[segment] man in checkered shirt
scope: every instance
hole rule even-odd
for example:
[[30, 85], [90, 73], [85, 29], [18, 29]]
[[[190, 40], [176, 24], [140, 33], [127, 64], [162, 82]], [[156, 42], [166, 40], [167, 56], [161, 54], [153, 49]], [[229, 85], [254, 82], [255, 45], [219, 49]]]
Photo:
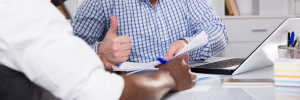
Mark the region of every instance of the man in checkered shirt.
[[84, 40], [98, 53], [103, 53], [109, 61], [115, 64], [118, 64], [125, 61], [144, 63], [155, 61], [158, 56], [167, 59], [175, 55], [195, 37], [203, 31], [205, 31], [209, 41], [206, 45], [188, 54], [181, 56], [187, 62], [189, 60], [200, 61], [209, 60], [211, 56], [216, 55], [224, 51], [228, 43], [228, 39], [225, 27], [222, 21], [213, 9], [213, 7], [207, 3], [207, 0], [85, 0], [78, 9], [75, 17], [70, 21], [75, 35], [82, 38]]

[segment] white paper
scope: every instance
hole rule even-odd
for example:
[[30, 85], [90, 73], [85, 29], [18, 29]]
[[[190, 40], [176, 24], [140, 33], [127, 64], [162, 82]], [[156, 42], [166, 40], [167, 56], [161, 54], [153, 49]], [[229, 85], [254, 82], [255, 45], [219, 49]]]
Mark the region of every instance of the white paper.
[[[143, 70], [158, 70], [153, 67], [160, 64], [159, 60], [154, 62], [146, 63], [142, 63], [126, 62], [122, 63], [119, 67], [121, 68], [113, 68], [113, 71], [135, 71], [135, 72]], [[168, 61], [176, 58], [180, 56], [190, 52], [197, 49], [198, 48], [204, 45], [208, 42], [207, 36], [203, 30], [200, 34], [195, 37], [192, 41], [188, 43], [188, 45], [184, 47], [181, 51], [176, 54], [175, 56], [168, 59], [167, 59]], [[131, 72], [130, 74], [132, 74]]]
[[202, 74], [196, 73], [197, 77], [197, 79], [200, 78], [206, 77], [210, 77], [209, 79], [205, 79], [200, 81], [197, 81], [195, 86], [189, 89], [183, 91], [177, 92], [179, 93], [194, 92], [206, 92], [211, 89], [211, 86], [209, 85], [198, 85], [198, 83], [207, 82], [213, 80], [220, 80], [220, 75], [214, 75], [206, 74]]
[[154, 66], [160, 64], [160, 62], [158, 61], [154, 61], [156, 62], [146, 63], [141, 63], [127, 62], [122, 63], [119, 67], [121, 68], [115, 68], [112, 70], [117, 71], [131, 71], [139, 69], [142, 67], [146, 66], [150, 66], [145, 69], [146, 70], [157, 70], [159, 69], [154, 67]]
[[173, 59], [177, 57], [185, 54], [195, 50], [202, 46], [204, 46], [208, 41], [206, 33], [203, 31], [198, 35], [193, 39], [193, 40], [189, 42], [187, 46], [186, 46], [173, 57], [168, 59], [168, 61]]
[[196, 73], [197, 77], [197, 79], [200, 78], [207, 77], [216, 78], [220, 78], [220, 75], [214, 75], [206, 74], [202, 74]]
[[195, 85], [195, 86], [189, 89], [182, 91], [176, 93], [181, 93], [194, 92], [206, 92], [211, 89], [211, 86], [209, 85]]
[[199, 84], [203, 83], [204, 82], [208, 82], [218, 80], [220, 80], [220, 75], [217, 75], [205, 74], [196, 73], [197, 77], [197, 79], [206, 77], [210, 77], [208, 79], [200, 80], [201, 81], [196, 81], [196, 85]]

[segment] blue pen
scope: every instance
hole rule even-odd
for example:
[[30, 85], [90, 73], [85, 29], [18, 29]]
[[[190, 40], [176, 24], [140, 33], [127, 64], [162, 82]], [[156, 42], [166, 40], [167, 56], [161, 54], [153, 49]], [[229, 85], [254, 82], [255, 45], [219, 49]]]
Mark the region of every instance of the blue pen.
[[167, 63], [169, 61], [162, 59], [164, 58], [157, 58], [157, 60], [163, 64]]
[[209, 75], [208, 77], [204, 77], [196, 79], [196, 82], [207, 79], [211, 78], [210, 77]]
[[294, 41], [294, 30], [291, 35], [290, 41], [290, 45], [291, 47]]

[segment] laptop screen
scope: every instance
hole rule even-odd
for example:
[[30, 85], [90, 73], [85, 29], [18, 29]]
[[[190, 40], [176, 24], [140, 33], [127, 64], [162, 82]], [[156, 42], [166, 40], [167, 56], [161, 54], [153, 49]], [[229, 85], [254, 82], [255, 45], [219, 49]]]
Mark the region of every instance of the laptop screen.
[[286, 44], [287, 40], [287, 33], [290, 32], [294, 31], [296, 34], [296, 36], [298, 32], [299, 35], [298, 36], [300, 36], [300, 18], [294, 18], [292, 19], [288, 19], [282, 22], [266, 39], [253, 51], [239, 67], [234, 71], [233, 75], [235, 75], [241, 73], [268, 66], [273, 65], [273, 60], [274, 62], [277, 51], [277, 46]]

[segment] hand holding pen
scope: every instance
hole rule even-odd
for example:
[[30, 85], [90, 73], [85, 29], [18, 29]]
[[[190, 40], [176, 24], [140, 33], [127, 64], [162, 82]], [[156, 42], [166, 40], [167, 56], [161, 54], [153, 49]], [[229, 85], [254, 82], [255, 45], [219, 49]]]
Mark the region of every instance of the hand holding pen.
[[[176, 83], [176, 86], [171, 90], [174, 91], [179, 91], [187, 89], [192, 87], [196, 84], [196, 80], [197, 76], [195, 73], [191, 72], [190, 67], [183, 59], [179, 58], [176, 58], [172, 60], [166, 62], [166, 60], [163, 61], [164, 64], [161, 65], [159, 69], [160, 70], [165, 70], [170, 71], [170, 72]], [[191, 85], [188, 85], [189, 84]]]

